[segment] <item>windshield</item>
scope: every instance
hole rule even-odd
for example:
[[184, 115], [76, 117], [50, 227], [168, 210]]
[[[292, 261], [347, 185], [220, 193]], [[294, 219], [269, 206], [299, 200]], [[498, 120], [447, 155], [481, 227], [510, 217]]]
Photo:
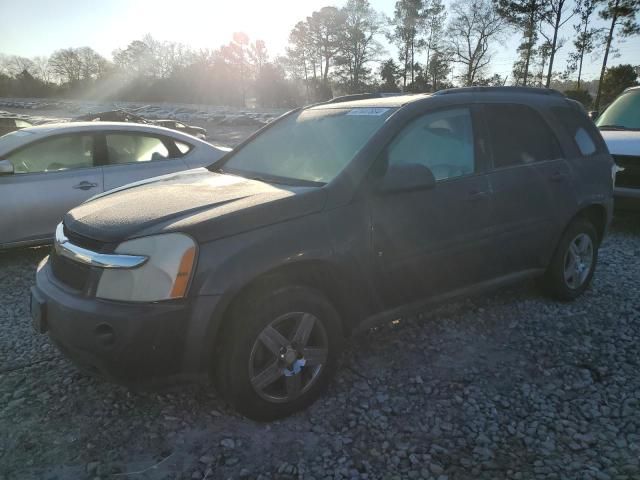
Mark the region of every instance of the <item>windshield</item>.
[[322, 184], [330, 182], [339, 174], [392, 113], [394, 108], [324, 108], [322, 109], [307, 109], [284, 118], [233, 154], [222, 166], [222, 171], [250, 177], [285, 183], [292, 181]]
[[640, 89], [636, 90], [632, 90], [619, 96], [603, 113], [596, 121], [596, 125], [602, 128], [613, 127], [636, 130], [640, 129]]

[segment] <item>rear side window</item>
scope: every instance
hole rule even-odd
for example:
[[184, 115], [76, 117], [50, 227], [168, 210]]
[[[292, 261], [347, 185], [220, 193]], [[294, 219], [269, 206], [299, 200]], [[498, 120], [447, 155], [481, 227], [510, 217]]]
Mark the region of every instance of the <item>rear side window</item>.
[[565, 107], [551, 107], [553, 113], [558, 119], [565, 129], [567, 133], [573, 140], [580, 153], [584, 156], [588, 156], [599, 152], [597, 137], [593, 134], [595, 129], [592, 123], [586, 116], [575, 109], [567, 106]]
[[122, 164], [144, 162], [162, 160], [170, 158], [169, 151], [161, 139], [137, 134], [121, 134], [106, 134], [106, 145], [110, 164]]
[[493, 157], [494, 168], [499, 168], [532, 163], [560, 158], [562, 154], [556, 138], [550, 128], [539, 114], [528, 106], [511, 104], [493, 104], [484, 106], [485, 115]]

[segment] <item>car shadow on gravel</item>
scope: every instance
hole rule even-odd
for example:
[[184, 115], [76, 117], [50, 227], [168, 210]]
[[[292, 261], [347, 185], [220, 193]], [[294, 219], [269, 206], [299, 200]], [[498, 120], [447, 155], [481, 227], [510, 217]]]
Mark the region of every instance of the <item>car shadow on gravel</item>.
[[0, 479], [12, 478], [259, 478], [288, 479], [299, 478], [382, 478], [393, 474], [401, 478], [561, 478], [637, 478], [640, 431], [638, 408], [637, 343], [640, 339], [640, 305], [633, 293], [640, 280], [640, 217], [627, 214], [617, 216], [602, 249], [601, 260], [592, 287], [574, 303], [557, 303], [542, 296], [530, 281], [489, 294], [460, 299], [354, 336], [347, 343], [339, 371], [327, 394], [303, 413], [269, 424], [256, 423], [236, 415], [207, 387], [190, 385], [135, 391], [81, 374], [41, 336], [32, 333], [28, 316], [28, 294], [38, 261], [46, 255], [47, 249], [30, 249], [0, 254], [0, 433]]

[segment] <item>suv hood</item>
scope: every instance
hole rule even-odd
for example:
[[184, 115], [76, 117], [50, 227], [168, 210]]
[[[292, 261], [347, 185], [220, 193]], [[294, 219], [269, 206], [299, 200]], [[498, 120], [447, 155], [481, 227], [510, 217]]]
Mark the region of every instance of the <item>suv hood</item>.
[[640, 131], [632, 130], [601, 130], [601, 134], [607, 145], [609, 152], [613, 155], [621, 155], [640, 156]]
[[97, 196], [70, 211], [64, 218], [65, 227], [72, 232], [94, 240], [111, 243], [120, 242], [126, 239], [160, 233], [181, 232], [191, 234], [198, 242], [206, 242], [319, 211], [324, 205], [326, 193], [322, 188], [276, 185], [231, 175], [213, 173], [203, 167], [175, 174], [158, 177], [128, 185]]

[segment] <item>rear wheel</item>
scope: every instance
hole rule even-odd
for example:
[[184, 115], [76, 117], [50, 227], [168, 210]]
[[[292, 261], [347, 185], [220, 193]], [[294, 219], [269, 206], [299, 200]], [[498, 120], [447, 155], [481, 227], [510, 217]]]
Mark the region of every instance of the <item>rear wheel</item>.
[[319, 291], [305, 287], [286, 287], [272, 292], [250, 296], [242, 300], [242, 305], [232, 314], [229, 338], [221, 339], [224, 343], [218, 362], [218, 384], [222, 394], [240, 413], [257, 420], [270, 420], [288, 415], [306, 407], [316, 399], [324, 389], [334, 372], [342, 341], [339, 317], [334, 308]]
[[597, 260], [598, 246], [598, 238], [595, 228], [592, 223], [585, 219], [580, 218], [573, 221], [564, 233], [548, 268], [542, 280], [542, 286], [549, 294], [561, 300], [569, 301], [578, 297], [588, 288], [594, 273]]

